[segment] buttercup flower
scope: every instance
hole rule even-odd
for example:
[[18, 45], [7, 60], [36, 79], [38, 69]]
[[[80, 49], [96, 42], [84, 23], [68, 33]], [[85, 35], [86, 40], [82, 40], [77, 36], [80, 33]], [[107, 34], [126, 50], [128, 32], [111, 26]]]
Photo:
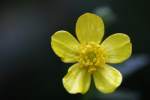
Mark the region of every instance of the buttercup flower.
[[110, 65], [108, 64], [113, 64], [120, 63], [126, 60], [131, 54], [132, 50], [132, 46], [130, 40], [130, 39], [126, 34], [120, 33], [116, 33], [110, 36], [102, 42], [101, 43], [104, 33], [104, 24], [102, 18], [94, 14], [90, 13], [85, 13], [78, 18], [76, 25], [76, 33], [77, 39], [74, 38], [69, 32], [65, 31], [58, 31], [54, 34], [52, 35], [51, 40], [51, 45], [54, 52], [60, 57], [63, 62], [68, 63], [75, 63], [69, 68], [68, 72], [64, 77], [62, 80], [64, 86], [67, 91], [72, 94], [80, 93], [83, 94], [87, 92], [90, 86], [91, 80], [93, 78], [96, 88], [103, 93], [110, 93], [114, 91], [121, 83], [122, 81], [122, 77], [121, 73]]

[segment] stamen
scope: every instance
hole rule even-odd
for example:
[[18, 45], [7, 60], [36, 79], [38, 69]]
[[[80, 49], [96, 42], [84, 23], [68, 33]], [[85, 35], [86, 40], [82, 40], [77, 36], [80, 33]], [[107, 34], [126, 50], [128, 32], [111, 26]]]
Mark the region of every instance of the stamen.
[[82, 64], [83, 67], [88, 68], [88, 72], [90, 72], [90, 73], [96, 70], [96, 67], [99, 67], [103, 64], [105, 64], [105, 58], [103, 50], [100, 46], [101, 45], [91, 42], [90, 43], [82, 44], [80, 48], [80, 52], [79, 59], [80, 57], [79, 61], [81, 65]]

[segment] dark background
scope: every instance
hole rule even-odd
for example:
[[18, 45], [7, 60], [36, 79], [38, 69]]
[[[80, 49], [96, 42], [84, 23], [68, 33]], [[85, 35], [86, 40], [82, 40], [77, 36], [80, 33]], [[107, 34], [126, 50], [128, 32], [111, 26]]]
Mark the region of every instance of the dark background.
[[[150, 66], [149, 59], [150, 49], [149, 45], [150, 41], [150, 11], [149, 0], [16, 0], [1, 0], [0, 3], [0, 100], [10, 100], [14, 99], [19, 100], [51, 100], [53, 96], [56, 99], [61, 98], [63, 99], [100, 100], [148, 100], [150, 87]], [[79, 94], [75, 95], [71, 95], [67, 93], [62, 84], [62, 77], [66, 74], [68, 67], [72, 64], [64, 64], [54, 53], [50, 47], [49, 43], [51, 35], [55, 32], [59, 30], [66, 30], [74, 34], [75, 32], [75, 24], [78, 17], [85, 12], [92, 12], [97, 14], [103, 17], [105, 24], [105, 38], [113, 33], [120, 32], [128, 34], [131, 38], [133, 45], [133, 56], [126, 62], [121, 66], [128, 69], [122, 69], [119, 67], [124, 76], [124, 79], [122, 84], [119, 88], [114, 94], [106, 95], [100, 93], [96, 91], [95, 87], [90, 89], [88, 93], [84, 96]]]

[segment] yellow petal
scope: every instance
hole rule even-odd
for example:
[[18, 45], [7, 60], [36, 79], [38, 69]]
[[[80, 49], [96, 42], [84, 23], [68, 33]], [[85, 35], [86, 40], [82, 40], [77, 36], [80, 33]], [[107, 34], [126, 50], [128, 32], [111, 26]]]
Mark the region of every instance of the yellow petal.
[[114, 68], [108, 65], [104, 65], [103, 68], [100, 68], [98, 69], [93, 73], [94, 81], [96, 88], [103, 93], [111, 93], [121, 84], [122, 80], [122, 76], [120, 72]]
[[92, 42], [90, 41], [95, 42], [96, 42], [100, 43], [104, 34], [104, 24], [102, 19], [98, 16], [94, 14], [90, 13], [86, 13], [82, 15], [78, 18], [76, 25], [76, 34], [78, 39], [81, 43]]
[[60, 57], [61, 57], [61, 59], [65, 62], [73, 62], [77, 61], [77, 53], [79, 45], [78, 41], [68, 32], [64, 31], [60, 31], [56, 32], [53, 36], [52, 34], [51, 41], [51, 45], [54, 52]]
[[132, 50], [132, 44], [130, 42], [130, 37], [129, 39], [128, 35], [121, 33], [118, 33], [114, 34], [110, 36], [105, 40], [103, 41], [101, 45], [104, 50], [105, 50], [106, 60], [107, 63], [118, 63], [122, 62], [130, 57]]
[[88, 71], [84, 68], [80, 68], [82, 67], [78, 64], [75, 64], [73, 65], [69, 68], [68, 72], [64, 78], [63, 79], [63, 84], [65, 88], [69, 93], [74, 94], [79, 93], [83, 94], [87, 92], [90, 86], [91, 80], [90, 72], [89, 74]]

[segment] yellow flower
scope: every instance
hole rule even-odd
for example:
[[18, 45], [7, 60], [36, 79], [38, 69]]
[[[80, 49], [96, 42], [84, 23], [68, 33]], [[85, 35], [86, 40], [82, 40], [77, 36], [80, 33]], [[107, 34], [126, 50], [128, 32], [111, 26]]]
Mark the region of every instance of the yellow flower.
[[73, 37], [69, 32], [65, 31], [57, 31], [51, 38], [51, 44], [52, 48], [56, 54], [57, 55], [61, 58], [63, 62], [68, 63], [75, 63], [69, 68], [68, 72], [65, 76], [62, 81], [65, 88], [69, 93], [74, 94], [79, 93], [83, 94], [87, 92], [90, 86], [91, 80], [91, 78], [93, 78], [96, 88], [103, 93], [110, 93], [112, 92], [121, 84], [122, 80], [122, 76], [120, 72], [116, 69], [109, 65], [108, 66], [109, 63], [113, 64], [120, 63], [126, 60], [131, 54], [132, 50], [132, 46], [130, 40], [130, 38], [125, 34], [121, 33], [117, 33], [110, 36], [101, 43], [104, 33], [104, 24], [101, 18], [101, 17], [91, 13], [85, 13], [78, 18], [76, 25], [76, 35], [78, 39], [78, 40]]

